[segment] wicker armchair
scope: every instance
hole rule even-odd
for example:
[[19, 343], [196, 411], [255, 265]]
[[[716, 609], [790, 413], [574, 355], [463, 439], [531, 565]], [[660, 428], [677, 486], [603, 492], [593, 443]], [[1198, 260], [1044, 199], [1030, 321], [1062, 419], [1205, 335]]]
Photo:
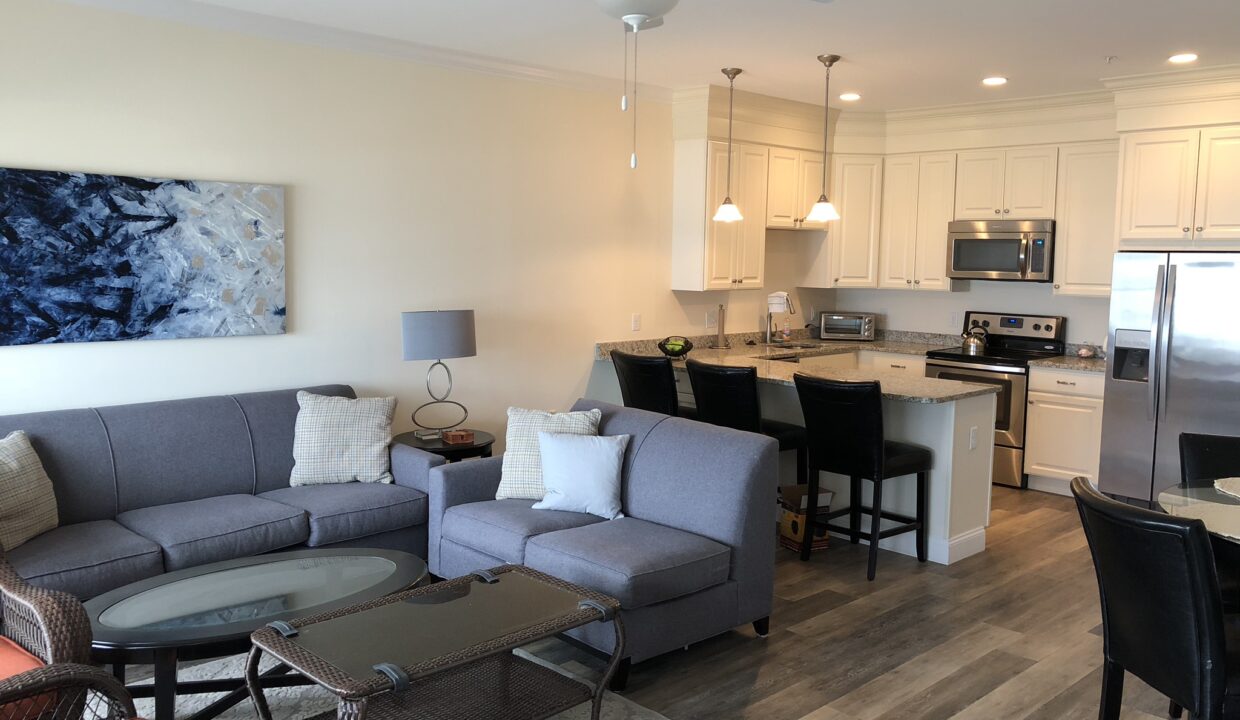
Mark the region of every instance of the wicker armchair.
[[0, 681], [0, 720], [21, 720], [37, 718], [41, 720], [127, 720], [136, 716], [132, 700], [122, 684], [102, 669], [87, 665], [90, 659], [91, 631], [85, 610], [77, 599], [65, 593], [34, 587], [21, 578], [4, 559], [0, 556], [0, 633], [45, 663], [44, 667], [26, 671]]

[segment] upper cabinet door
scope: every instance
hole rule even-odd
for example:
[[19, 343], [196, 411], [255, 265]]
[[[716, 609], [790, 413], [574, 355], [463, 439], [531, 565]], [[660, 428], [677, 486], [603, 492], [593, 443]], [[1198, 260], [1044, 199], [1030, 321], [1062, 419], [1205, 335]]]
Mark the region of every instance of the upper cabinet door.
[[823, 164], [823, 158], [821, 154], [802, 151], [800, 155], [800, 175], [799, 190], [800, 204], [798, 217], [802, 219], [798, 226], [805, 229], [811, 229], [822, 230], [827, 229], [827, 223], [806, 221], [804, 219], [822, 194]]
[[1191, 238], [1195, 202], [1200, 130], [1174, 130], [1126, 134], [1121, 140], [1119, 227], [1120, 247], [1147, 247], [1152, 244], [1167, 243], [1183, 243]]
[[1011, 149], [1006, 152], [1005, 163], [1004, 199], [1001, 216], [1005, 219], [1050, 219], [1054, 217], [1058, 156], [1058, 147], [1036, 147]]
[[770, 148], [767, 182], [767, 209], [766, 226], [770, 228], [794, 228], [803, 216], [800, 212], [801, 205], [800, 182], [800, 151], [781, 148]]
[[878, 286], [882, 288], [912, 289], [917, 240], [917, 219], [919, 172], [919, 155], [887, 157], [884, 162], [884, 174], [881, 206], [880, 252]]
[[764, 282], [764, 268], [766, 241], [767, 193], [768, 161], [768, 148], [761, 146], [734, 144], [733, 161], [733, 197], [745, 219], [733, 224], [738, 227], [736, 261], [734, 276], [737, 281], [736, 287], [751, 288], [761, 288]]
[[1059, 154], [1054, 270], [1054, 290], [1055, 294], [1109, 297], [1114, 244], [1115, 206], [1119, 158], [1119, 150], [1116, 141], [1063, 146]]
[[952, 289], [952, 282], [947, 276], [948, 223], [952, 220], [954, 204], [957, 172], [957, 156], [954, 152], [921, 155], [919, 173], [920, 178], [917, 208], [917, 245], [914, 284], [915, 289], [947, 291]]
[[[711, 141], [708, 148], [706, 205], [704, 289], [708, 290], [736, 288], [735, 271], [740, 243], [741, 223], [725, 223], [712, 221], [712, 217], [716, 209], [726, 195], [728, 150], [726, 143]], [[733, 197], [742, 213], [752, 212], [745, 207], [739, 197]], [[737, 190], [737, 179], [734, 166], [733, 191]]]
[[1002, 218], [1005, 175], [1004, 169], [1005, 153], [1002, 149], [958, 153], [955, 198], [955, 220], [986, 220]]
[[831, 243], [834, 287], [851, 287], [872, 288], [878, 285], [878, 249], [882, 179], [882, 158], [877, 156], [860, 156], [838, 155], [832, 159], [832, 200], [842, 219], [833, 222]]
[[1240, 240], [1240, 126], [1202, 130], [1200, 138], [1200, 158], [1197, 178], [1194, 234], [1195, 240], [1210, 242]]

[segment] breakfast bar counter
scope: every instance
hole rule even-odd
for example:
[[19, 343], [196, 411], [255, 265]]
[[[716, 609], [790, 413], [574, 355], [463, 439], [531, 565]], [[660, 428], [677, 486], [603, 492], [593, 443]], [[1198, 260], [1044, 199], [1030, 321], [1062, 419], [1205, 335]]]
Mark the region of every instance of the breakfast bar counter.
[[[989, 516], [997, 387], [986, 385], [925, 377], [921, 361], [926, 351], [943, 345], [912, 342], [831, 342], [805, 341], [776, 346], [750, 345], [733, 339], [730, 350], [709, 350], [700, 345], [689, 353], [690, 358], [707, 363], [757, 368], [763, 417], [798, 424], [804, 423], [792, 376], [797, 373], [840, 381], [879, 381], [883, 394], [884, 427], [887, 438], [918, 445], [931, 449], [934, 463], [929, 482], [929, 560], [947, 565], [984, 550]], [[654, 340], [599, 344], [595, 349], [595, 361], [586, 395], [592, 398], [621, 403], [619, 387], [609, 353], [614, 350], [657, 356]], [[915, 505], [915, 483], [897, 479], [884, 483], [884, 509], [910, 515]], [[848, 506], [849, 481], [846, 477], [823, 473], [821, 487], [835, 493], [832, 508]], [[681, 404], [694, 405], [683, 359], [673, 362]], [[909, 555], [916, 555], [912, 533], [882, 540], [881, 547]], [[794, 453], [781, 453], [781, 484], [795, 483], [796, 473]], [[909, 361], [884, 367], [866, 361], [874, 356], [909, 355]], [[864, 483], [866, 502], [872, 484]]]

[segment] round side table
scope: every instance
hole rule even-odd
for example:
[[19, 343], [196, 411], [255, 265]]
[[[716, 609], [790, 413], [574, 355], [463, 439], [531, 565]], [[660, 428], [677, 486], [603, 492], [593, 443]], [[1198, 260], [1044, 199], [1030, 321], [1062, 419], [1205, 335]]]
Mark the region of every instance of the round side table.
[[472, 457], [488, 458], [492, 456], [492, 448], [495, 438], [492, 434], [478, 430], [473, 430], [475, 437], [473, 443], [457, 444], [447, 444], [441, 438], [421, 439], [417, 438], [414, 432], [401, 433], [393, 438], [393, 443], [399, 443], [442, 456], [450, 463]]

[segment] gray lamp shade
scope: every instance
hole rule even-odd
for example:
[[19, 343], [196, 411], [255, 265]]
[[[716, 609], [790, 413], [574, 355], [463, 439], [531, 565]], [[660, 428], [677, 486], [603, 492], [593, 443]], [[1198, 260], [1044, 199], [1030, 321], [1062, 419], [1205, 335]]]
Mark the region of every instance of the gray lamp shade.
[[449, 311], [419, 311], [402, 313], [403, 350], [404, 360], [438, 360], [448, 358], [470, 357], [476, 355], [474, 310], [453, 310]]

